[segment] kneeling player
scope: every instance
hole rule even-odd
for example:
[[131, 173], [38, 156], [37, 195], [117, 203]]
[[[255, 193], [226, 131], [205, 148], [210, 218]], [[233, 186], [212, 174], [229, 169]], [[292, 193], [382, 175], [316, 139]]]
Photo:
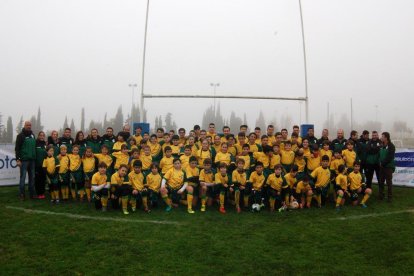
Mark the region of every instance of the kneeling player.
[[313, 195], [312, 187], [310, 185], [310, 180], [309, 178], [306, 174], [298, 184], [297, 184], [295, 192], [295, 197], [298, 203], [299, 203], [299, 206], [302, 210], [306, 205], [306, 208], [310, 208]]
[[132, 194], [130, 202], [132, 209], [133, 213], [134, 212], [136, 211], [137, 201], [141, 201], [145, 212], [149, 213], [151, 211], [148, 207], [148, 191], [146, 187], [144, 185], [144, 176], [142, 172], [142, 162], [139, 160], [135, 160], [133, 163], [133, 171], [128, 174], [128, 177], [130, 181], [132, 188]]
[[108, 177], [106, 173], [107, 169], [107, 167], [106, 163], [102, 162], [101, 161], [98, 165], [98, 172], [97, 172], [92, 176], [91, 185], [91, 189], [93, 193], [93, 197], [95, 204], [95, 206], [97, 210], [101, 209], [103, 212], [107, 211], [108, 197], [109, 190], [110, 184], [108, 180]]
[[122, 203], [123, 214], [128, 215], [128, 204], [131, 188], [129, 180], [127, 175], [128, 169], [128, 164], [121, 164], [118, 169], [111, 177], [111, 199], [113, 208], [118, 208], [119, 204], [120, 199]]
[[[187, 209], [188, 213], [193, 214], [194, 212], [192, 208], [193, 194], [193, 187], [188, 185], [185, 172], [181, 169], [181, 162], [179, 158], [175, 158], [173, 162], [173, 168], [168, 171], [164, 176], [161, 186], [161, 194], [163, 199], [167, 205], [166, 210], [168, 212], [172, 210], [172, 203], [178, 204], [181, 194], [185, 191], [187, 191]], [[171, 198], [170, 200], [169, 195]]]
[[345, 202], [345, 195], [348, 195], [348, 179], [346, 175], [347, 169], [345, 165], [341, 163], [338, 168], [338, 174], [335, 179], [335, 189], [337, 197], [336, 200], [336, 209], [340, 211], [341, 206], [343, 206]]
[[219, 210], [222, 214], [226, 213], [225, 208], [225, 199], [227, 190], [229, 186], [229, 179], [227, 173], [227, 165], [224, 163], [220, 163], [219, 168], [219, 172], [216, 173], [215, 178], [215, 187], [220, 194], [219, 197], [220, 206]]
[[372, 192], [372, 190], [371, 189], [366, 187], [365, 182], [365, 177], [360, 171], [360, 163], [359, 161], [355, 161], [353, 171], [348, 175], [348, 179], [350, 184], [349, 188], [351, 192], [351, 200], [353, 201], [353, 205], [357, 205], [358, 204], [358, 200], [359, 194], [364, 195], [363, 198], [360, 203], [361, 207], [365, 208], [367, 207], [366, 203], [370, 196]]
[[244, 197], [244, 206], [248, 206], [249, 197], [244, 193], [246, 185], [247, 178], [246, 173], [244, 169], [245, 164], [245, 160], [243, 159], [238, 159], [236, 163], [237, 167], [232, 173], [232, 183], [230, 187], [230, 192], [234, 193], [235, 203], [236, 207], [236, 211], [239, 213], [241, 212], [240, 203], [240, 194], [243, 193]]

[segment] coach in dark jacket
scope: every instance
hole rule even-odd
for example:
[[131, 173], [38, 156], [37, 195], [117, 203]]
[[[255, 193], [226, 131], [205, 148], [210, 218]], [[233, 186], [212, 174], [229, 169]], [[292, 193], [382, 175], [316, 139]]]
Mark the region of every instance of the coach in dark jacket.
[[365, 173], [367, 187], [371, 188], [374, 174], [375, 173], [377, 180], [377, 182], [379, 182], [380, 176], [379, 155], [380, 149], [382, 144], [377, 131], [373, 131], [372, 136], [367, 146], [366, 163], [366, 175]]
[[15, 150], [17, 166], [19, 166], [20, 170], [20, 179], [19, 183], [20, 197], [21, 201], [25, 199], [25, 189], [26, 173], [28, 173], [29, 181], [29, 192], [30, 198], [35, 198], [34, 181], [35, 173], [36, 151], [36, 143], [35, 136], [31, 129], [31, 122], [25, 121], [23, 130], [18, 135], [16, 139]]
[[383, 132], [381, 140], [383, 144], [379, 154], [380, 168], [379, 194], [379, 198], [381, 201], [384, 197], [384, 186], [385, 182], [387, 183], [388, 201], [391, 202], [392, 200], [392, 182], [393, 174], [395, 170], [395, 147], [391, 140], [389, 132]]

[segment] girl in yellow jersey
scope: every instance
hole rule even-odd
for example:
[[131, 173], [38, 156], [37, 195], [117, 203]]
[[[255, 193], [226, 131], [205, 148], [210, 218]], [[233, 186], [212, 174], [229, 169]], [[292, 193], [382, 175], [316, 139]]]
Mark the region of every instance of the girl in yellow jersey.
[[339, 211], [342, 205], [343, 207], [345, 200], [345, 198], [344, 200], [345, 195], [349, 195], [348, 188], [348, 181], [347, 176], [346, 174], [347, 170], [345, 165], [341, 164], [338, 169], [338, 173], [335, 179], [335, 190], [337, 195], [336, 202], [336, 209]]
[[187, 192], [187, 211], [191, 214], [195, 214], [192, 208], [193, 194], [193, 187], [188, 185], [187, 181], [186, 174], [182, 169], [180, 159], [175, 158], [173, 162], [173, 168], [171, 169], [164, 175], [161, 186], [161, 194], [163, 199], [167, 205], [166, 210], [168, 212], [172, 210], [172, 204], [175, 204], [177, 207], [182, 193], [185, 191]]
[[60, 153], [57, 157], [59, 161], [60, 165], [59, 170], [59, 182], [61, 190], [62, 198], [66, 202], [69, 198], [70, 175], [69, 172], [69, 158], [67, 154], [67, 147], [63, 144], [60, 148]]
[[[97, 161], [93, 154], [92, 148], [88, 146], [85, 151], [84, 155], [82, 159], [82, 165], [84, 173], [85, 181], [85, 190], [88, 202], [91, 202], [91, 180], [93, 175], [96, 171], [96, 167]], [[83, 199], [81, 196], [81, 200]]]
[[128, 209], [128, 204], [129, 198], [131, 191], [131, 185], [127, 176], [128, 170], [128, 164], [121, 164], [118, 169], [111, 177], [111, 182], [110, 180], [111, 188], [111, 197], [112, 205], [114, 209], [119, 209], [119, 203], [121, 200], [122, 206], [123, 214], [127, 215], [129, 214]]
[[43, 160], [43, 162], [42, 166], [46, 172], [46, 180], [49, 185], [49, 189], [51, 197], [51, 202], [54, 203], [59, 203], [59, 184], [58, 175], [59, 165], [59, 161], [54, 155], [54, 149], [52, 145], [49, 145], [46, 149], [47, 153], [47, 157]]
[[113, 163], [114, 159], [109, 153], [110, 150], [108, 146], [104, 144], [104, 145], [101, 146], [101, 153], [95, 154], [93, 155], [98, 159], [98, 163], [102, 163], [103, 162], [107, 165], [106, 172], [109, 180], [114, 172], [113, 167]]
[[69, 160], [69, 167], [71, 182], [71, 191], [72, 199], [76, 201], [77, 199], [77, 194], [79, 194], [80, 198], [83, 198], [84, 194], [85, 194], [84, 189], [84, 178], [82, 166], [82, 159], [80, 155], [79, 156], [79, 151], [80, 147], [77, 145], [73, 145], [72, 152], [71, 154], [68, 154]]
[[98, 172], [97, 172], [92, 176], [91, 183], [92, 187], [91, 188], [93, 192], [93, 196], [95, 204], [96, 209], [105, 212], [107, 211], [108, 197], [109, 193], [110, 183], [109, 179], [107, 175], [107, 164], [104, 162], [100, 162], [98, 165]]
[[145, 186], [147, 187], [148, 191], [148, 197], [150, 201], [150, 205], [152, 208], [158, 206], [158, 199], [162, 178], [160, 174], [159, 173], [158, 164], [156, 163], [152, 163], [150, 167], [151, 171], [151, 173], [146, 176], [145, 181]]
[[237, 213], [241, 212], [240, 204], [240, 200], [241, 194], [243, 194], [244, 204], [245, 207], [247, 207], [249, 198], [248, 195], [245, 195], [245, 191], [247, 179], [247, 177], [245, 169], [244, 170], [245, 163], [244, 159], [239, 158], [236, 162], [237, 168], [232, 173], [232, 179], [231, 177], [232, 182], [230, 188], [230, 192], [234, 193], [235, 204]]
[[141, 201], [145, 212], [149, 213], [151, 212], [148, 206], [148, 191], [146, 187], [144, 185], [144, 176], [142, 172], [142, 163], [140, 160], [136, 160], [133, 164], [133, 171], [131, 171], [128, 175], [128, 177], [132, 187], [132, 194], [130, 202], [132, 209], [133, 213], [134, 212], [136, 211], [137, 201]]

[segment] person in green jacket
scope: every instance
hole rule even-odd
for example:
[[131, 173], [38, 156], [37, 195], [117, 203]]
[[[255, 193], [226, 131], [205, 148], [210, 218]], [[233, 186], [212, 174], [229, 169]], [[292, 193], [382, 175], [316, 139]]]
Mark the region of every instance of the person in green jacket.
[[30, 198], [35, 198], [34, 180], [35, 176], [36, 154], [36, 143], [35, 136], [31, 129], [32, 125], [30, 121], [25, 121], [23, 130], [17, 136], [15, 146], [16, 161], [17, 165], [20, 169], [20, 181], [19, 183], [20, 199], [23, 200], [25, 199], [25, 189], [26, 173], [28, 173], [29, 181], [29, 190]]
[[87, 138], [86, 141], [87, 146], [91, 148], [93, 153], [96, 154], [100, 153], [101, 151], [102, 142], [102, 138], [99, 136], [98, 131], [96, 128], [93, 128]]
[[45, 132], [41, 131], [40, 131], [36, 140], [36, 156], [35, 177], [35, 188], [38, 199], [45, 199], [45, 188], [46, 174], [43, 168], [43, 162], [47, 155], [46, 148], [46, 136]]
[[379, 198], [380, 200], [384, 199], [384, 187], [385, 181], [387, 184], [387, 190], [388, 196], [387, 198], [388, 202], [392, 202], [392, 182], [393, 174], [395, 170], [395, 145], [391, 141], [390, 134], [387, 132], [383, 132], [381, 138], [383, 145], [379, 153], [380, 169], [379, 192]]

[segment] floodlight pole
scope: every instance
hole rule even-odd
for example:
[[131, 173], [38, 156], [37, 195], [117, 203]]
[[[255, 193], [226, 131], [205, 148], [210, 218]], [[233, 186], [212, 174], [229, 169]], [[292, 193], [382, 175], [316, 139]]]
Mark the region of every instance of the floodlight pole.
[[146, 18], [145, 23], [144, 37], [143, 56], [142, 67], [141, 86], [141, 92], [140, 111], [140, 118], [143, 123], [144, 121], [144, 94], [145, 74], [146, 54], [147, 35], [148, 27], [149, 8], [150, 0], [147, 0]]
[[299, 5], [301, 24], [302, 41], [303, 47], [304, 67], [305, 87], [305, 99], [306, 97], [305, 106], [305, 111], [306, 123], [309, 123], [309, 104], [308, 89], [308, 85], [307, 66], [307, 61], [306, 54], [305, 39], [304, 28], [303, 17], [301, 0], [299, 0]]

